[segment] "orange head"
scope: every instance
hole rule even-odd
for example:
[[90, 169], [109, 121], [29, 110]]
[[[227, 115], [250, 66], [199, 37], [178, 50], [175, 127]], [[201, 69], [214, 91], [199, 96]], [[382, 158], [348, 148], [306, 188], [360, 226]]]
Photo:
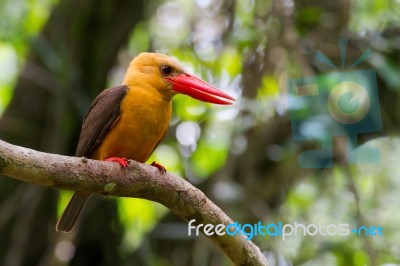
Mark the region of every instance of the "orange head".
[[166, 98], [170, 100], [175, 94], [181, 93], [202, 101], [218, 104], [223, 104], [227, 105], [232, 103], [235, 99], [230, 96], [198, 78], [186, 72], [182, 66], [175, 60], [165, 55], [156, 53], [141, 53], [131, 61], [130, 65], [125, 75], [123, 85], [140, 85], [140, 82], [146, 82], [154, 89], [160, 93]]

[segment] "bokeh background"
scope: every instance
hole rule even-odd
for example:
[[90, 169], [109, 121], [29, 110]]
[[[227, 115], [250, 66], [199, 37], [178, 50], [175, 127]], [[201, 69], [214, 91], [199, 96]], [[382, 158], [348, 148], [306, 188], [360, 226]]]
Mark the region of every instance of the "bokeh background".
[[[296, 236], [283, 241], [278, 237], [257, 236], [253, 240], [265, 253], [272, 265], [400, 265], [399, 197], [400, 193], [400, 138], [400, 0], [341, 0], [337, 1], [297, 0], [113, 0], [0, 0], [0, 138], [11, 143], [53, 153], [73, 155], [79, 135], [81, 122], [92, 100], [104, 88], [119, 85], [129, 61], [141, 51], [156, 51], [176, 57], [187, 69], [237, 98], [237, 103], [230, 107], [211, 106], [183, 96], [175, 96], [173, 116], [168, 134], [151, 158], [163, 164], [168, 170], [185, 178], [203, 191], [233, 219], [241, 223], [289, 223], [320, 224], [381, 225], [385, 236]], [[55, 223], [70, 197], [70, 192], [36, 186], [1, 177], [0, 182], [0, 265], [19, 265], [231, 265], [226, 257], [205, 237], [187, 237], [187, 224], [160, 204], [138, 199], [91, 197], [75, 231], [70, 234], [55, 233]], [[354, 62], [366, 49], [371, 49], [373, 55], [354, 69], [376, 69], [377, 75], [383, 130], [360, 136], [359, 141], [377, 147], [381, 155], [380, 163], [349, 165], [346, 159], [346, 137], [333, 138], [334, 167], [325, 169], [300, 169], [296, 160], [302, 151], [315, 147], [318, 143], [293, 141], [290, 124], [286, 86], [288, 79], [329, 73], [331, 69], [313, 58], [321, 50], [335, 65], [341, 62], [338, 44], [340, 38], [348, 39], [346, 63]]]

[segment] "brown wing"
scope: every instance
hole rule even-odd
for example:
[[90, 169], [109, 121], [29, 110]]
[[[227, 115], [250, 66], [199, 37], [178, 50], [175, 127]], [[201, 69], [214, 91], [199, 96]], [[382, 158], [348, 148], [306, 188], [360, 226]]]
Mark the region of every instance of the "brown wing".
[[75, 156], [80, 157], [84, 156], [90, 158], [92, 154], [105, 137], [114, 124], [118, 119], [120, 115], [120, 104], [127, 92], [128, 88], [127, 86], [117, 86], [119, 87], [110, 88], [105, 90], [97, 96], [91, 105], [87, 114], [82, 124], [82, 128]]

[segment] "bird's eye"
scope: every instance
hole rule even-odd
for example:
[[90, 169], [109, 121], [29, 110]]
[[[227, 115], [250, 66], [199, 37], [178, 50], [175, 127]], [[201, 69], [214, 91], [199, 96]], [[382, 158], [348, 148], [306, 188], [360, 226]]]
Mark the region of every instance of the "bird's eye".
[[172, 67], [168, 65], [162, 65], [160, 69], [163, 74], [168, 75], [172, 73]]

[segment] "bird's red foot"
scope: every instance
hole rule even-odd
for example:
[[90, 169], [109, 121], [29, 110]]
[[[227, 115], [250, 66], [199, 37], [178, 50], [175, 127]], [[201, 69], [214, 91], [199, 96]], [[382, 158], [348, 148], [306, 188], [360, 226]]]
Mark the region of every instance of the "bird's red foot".
[[128, 167], [128, 160], [126, 158], [114, 157], [109, 157], [111, 158], [106, 158], [105, 161], [113, 162], [117, 162], [118, 163], [124, 168]]
[[162, 165], [154, 161], [151, 163], [151, 166], [153, 166], [157, 168], [159, 169], [157, 170], [159, 170], [161, 174], [165, 174], [167, 172], [165, 167]]

